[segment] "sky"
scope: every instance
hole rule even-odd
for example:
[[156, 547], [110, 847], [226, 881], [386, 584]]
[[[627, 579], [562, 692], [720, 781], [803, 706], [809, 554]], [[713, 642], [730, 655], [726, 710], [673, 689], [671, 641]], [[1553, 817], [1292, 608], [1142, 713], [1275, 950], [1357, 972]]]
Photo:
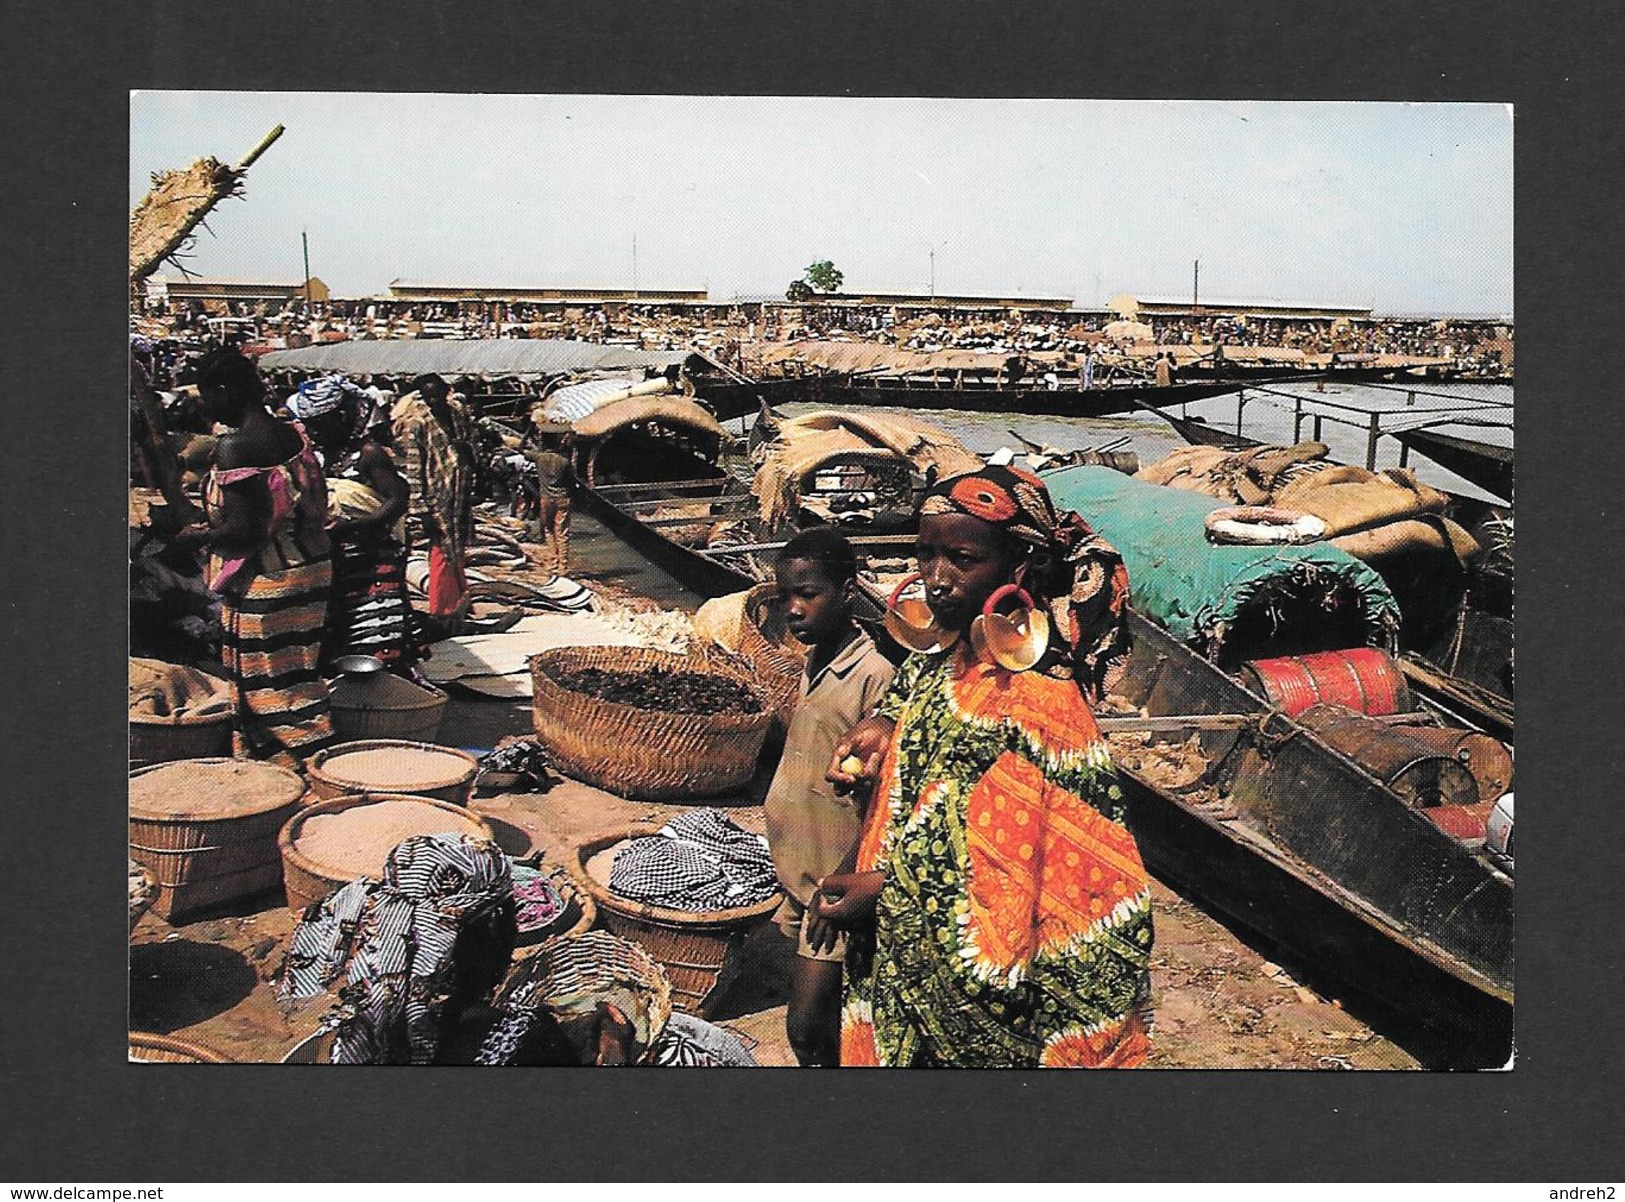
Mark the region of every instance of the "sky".
[[1379, 313], [1512, 314], [1513, 116], [1505, 104], [1456, 104], [202, 92], [150, 91], [131, 94], [130, 203], [136, 205], [157, 169], [181, 167], [206, 154], [234, 164], [279, 122], [287, 132], [248, 172], [244, 198], [217, 207], [186, 266], [202, 277], [301, 281], [301, 232], [308, 232], [311, 270], [339, 296], [384, 295], [391, 280], [655, 290], [708, 288], [713, 298], [781, 293], [813, 260], [830, 259], [845, 275], [844, 293], [919, 291], [956, 294], [1070, 297], [1087, 307], [1121, 293], [1190, 297], [1198, 259], [1201, 298], [1371, 304]]

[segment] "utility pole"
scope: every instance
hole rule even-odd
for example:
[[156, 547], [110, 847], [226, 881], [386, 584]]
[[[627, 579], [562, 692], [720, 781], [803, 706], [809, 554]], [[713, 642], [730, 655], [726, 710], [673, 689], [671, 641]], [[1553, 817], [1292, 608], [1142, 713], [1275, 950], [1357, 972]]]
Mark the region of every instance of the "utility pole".
[[1193, 298], [1192, 302], [1193, 316], [1198, 307], [1199, 289], [1199, 276], [1200, 262], [1197, 258], [1193, 263]]
[[307, 316], [310, 311], [312, 300], [310, 281], [311, 278], [308, 247], [308, 231], [301, 231], [305, 279], [304, 288]]

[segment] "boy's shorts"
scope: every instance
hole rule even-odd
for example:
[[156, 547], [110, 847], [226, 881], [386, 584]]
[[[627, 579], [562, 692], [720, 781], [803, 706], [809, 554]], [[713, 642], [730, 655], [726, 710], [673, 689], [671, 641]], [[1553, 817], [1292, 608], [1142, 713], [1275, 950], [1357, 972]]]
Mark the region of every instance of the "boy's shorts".
[[816, 951], [811, 947], [808, 937], [808, 927], [812, 920], [811, 913], [794, 898], [787, 894], [772, 918], [786, 937], [796, 941], [796, 956], [820, 962], [845, 962], [848, 938], [846, 932], [836, 928], [834, 948], [823, 951]]

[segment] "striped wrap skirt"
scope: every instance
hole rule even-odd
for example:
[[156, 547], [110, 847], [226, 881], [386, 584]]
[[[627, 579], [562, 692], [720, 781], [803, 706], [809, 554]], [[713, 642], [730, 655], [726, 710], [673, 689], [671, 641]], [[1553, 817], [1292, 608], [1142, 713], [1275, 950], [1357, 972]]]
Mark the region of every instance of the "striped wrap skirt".
[[333, 571], [331, 560], [322, 559], [277, 572], [256, 574], [242, 595], [222, 597], [222, 663], [236, 688], [237, 716], [234, 731], [234, 755], [269, 760], [299, 771], [307, 757], [328, 747], [334, 740], [327, 685], [318, 667], [326, 626]]

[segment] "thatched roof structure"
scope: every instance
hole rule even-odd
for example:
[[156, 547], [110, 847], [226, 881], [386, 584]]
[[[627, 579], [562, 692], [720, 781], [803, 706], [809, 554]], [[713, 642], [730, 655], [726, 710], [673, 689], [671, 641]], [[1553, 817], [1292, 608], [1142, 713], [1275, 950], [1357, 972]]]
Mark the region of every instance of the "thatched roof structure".
[[763, 522], [772, 529], [793, 512], [803, 489], [821, 466], [837, 458], [847, 461], [903, 462], [922, 475], [931, 467], [941, 479], [978, 468], [982, 462], [950, 432], [909, 416], [845, 411], [821, 411], [786, 420], [777, 426], [772, 437], [757, 450], [758, 467], [752, 486]]
[[631, 397], [608, 403], [572, 424], [576, 434], [581, 439], [601, 438], [632, 424], [651, 421], [689, 429], [719, 438], [726, 437], [725, 431], [710, 412], [691, 399], [675, 395]]
[[217, 203], [228, 197], [240, 195], [243, 176], [252, 164], [284, 131], [280, 124], [234, 168], [212, 157], [201, 158], [187, 168], [152, 173], [152, 187], [131, 215], [129, 258], [131, 284], [139, 284], [166, 259], [174, 255]]

